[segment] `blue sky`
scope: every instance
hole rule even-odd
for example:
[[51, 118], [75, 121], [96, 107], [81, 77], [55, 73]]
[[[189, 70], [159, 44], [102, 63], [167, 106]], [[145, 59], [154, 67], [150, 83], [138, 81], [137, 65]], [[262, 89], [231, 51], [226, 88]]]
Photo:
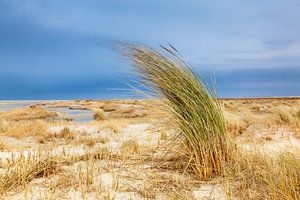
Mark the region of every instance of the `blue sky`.
[[156, 47], [160, 44], [171, 44], [181, 51], [186, 60], [197, 70], [205, 74], [214, 73], [217, 81], [218, 96], [229, 97], [281, 96], [300, 95], [300, 0], [253, 0], [249, 1], [231, 0], [194, 0], [188, 1], [168, 0], [71, 0], [0, 0], [0, 99], [44, 99], [105, 98], [123, 98], [135, 96], [127, 90], [129, 78], [127, 72], [127, 65], [111, 47], [114, 40], [141, 42]]

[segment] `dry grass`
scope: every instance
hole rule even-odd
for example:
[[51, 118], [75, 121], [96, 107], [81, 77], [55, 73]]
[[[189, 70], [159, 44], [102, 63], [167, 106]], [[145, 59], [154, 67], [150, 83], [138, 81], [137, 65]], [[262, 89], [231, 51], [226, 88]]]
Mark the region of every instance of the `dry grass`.
[[115, 119], [122, 118], [140, 118], [146, 116], [146, 112], [142, 110], [138, 110], [132, 107], [128, 107], [130, 108], [120, 108], [116, 110], [109, 115], [110, 118], [117, 118]]
[[299, 121], [300, 119], [300, 109], [294, 113], [294, 117], [298, 119]]
[[48, 141], [63, 140], [61, 139], [69, 141], [74, 139], [75, 137], [74, 133], [67, 127], [64, 127], [62, 130], [57, 133], [49, 133], [44, 136], [44, 138], [40, 138], [40, 139], [44, 139], [44, 140]]
[[135, 139], [129, 139], [131, 140], [124, 141], [121, 146], [121, 153], [124, 157], [125, 156], [131, 155], [139, 153], [140, 149], [140, 145], [138, 143]]
[[74, 138], [73, 134], [68, 127], [66, 127], [62, 129], [59, 133], [54, 136], [58, 138], [63, 138], [72, 139]]
[[1, 141], [0, 142], [0, 151], [3, 151], [11, 149], [9, 147], [5, 142]]
[[53, 112], [54, 111], [49, 111], [39, 107], [33, 106], [31, 106], [31, 107], [13, 110], [14, 111], [5, 112], [1, 113], [0, 116], [2, 118], [8, 120], [12, 120], [16, 121], [21, 120], [26, 120], [39, 119], [52, 118], [57, 116], [57, 113]]
[[255, 99], [251, 100], [223, 100], [224, 108], [224, 113], [227, 126], [227, 131], [235, 136], [243, 134], [247, 128], [253, 125], [262, 125], [265, 127], [278, 127], [278, 126], [286, 128], [294, 132], [299, 132], [296, 130], [300, 128], [299, 108], [300, 102], [299, 100], [269, 100], [258, 100]]
[[39, 136], [43, 136], [47, 134], [47, 128], [49, 125], [48, 123], [42, 120], [29, 120], [17, 122], [16, 121], [12, 121], [0, 120], [0, 133], [3, 135], [19, 138], [25, 138], [31, 136], [37, 137]]
[[41, 155], [37, 154], [37, 155], [27, 157], [23, 156], [20, 156], [17, 158], [2, 164], [3, 171], [0, 175], [0, 193], [3, 194], [8, 192], [13, 189], [16, 190], [16, 188], [23, 186], [24, 187], [32, 180], [35, 178], [46, 177], [54, 173], [58, 170], [58, 163], [54, 159], [47, 155]]
[[[241, 151], [237, 146], [238, 151], [232, 151], [232, 159], [228, 161], [217, 179], [213, 178], [213, 182], [199, 181], [199, 177], [185, 171], [187, 162], [186, 155], [182, 150], [182, 143], [175, 145], [173, 141], [176, 135], [173, 124], [168, 120], [162, 120], [165, 115], [156, 110], [163, 105], [156, 100], [137, 101], [133, 100], [119, 100], [110, 102], [76, 101], [91, 107], [99, 107], [100, 103], [108, 109], [114, 107], [117, 114], [121, 104], [126, 104], [121, 111], [124, 117], [133, 111], [122, 112], [127, 109], [146, 110], [147, 116], [135, 118], [108, 118], [101, 122], [95, 121], [83, 125], [92, 126], [95, 132], [90, 133], [82, 129], [77, 129], [82, 125], [70, 122], [52, 122], [44, 120], [26, 120], [18, 121], [0, 120], [1, 141], [0, 146], [1, 156], [5, 156], [12, 151], [15, 159], [7, 159], [1, 158], [0, 167], [0, 186], [1, 198], [8, 199], [126, 199], [160, 199], [202, 199], [194, 194], [200, 187], [224, 181], [224, 188], [229, 198], [236, 199], [299, 199], [299, 162], [299, 152], [290, 153], [284, 152], [276, 156], [268, 152]], [[299, 109], [300, 101], [287, 100], [283, 101], [273, 100], [224, 100], [224, 115], [229, 135], [241, 137], [250, 137], [258, 144], [250, 130], [263, 131], [273, 134], [278, 129], [292, 131], [290, 138], [298, 130], [295, 122], [299, 121]], [[41, 148], [45, 150], [50, 147], [55, 154], [51, 155], [46, 153], [34, 155], [28, 147], [21, 157], [16, 145], [11, 146], [12, 139], [5, 141], [5, 136], [12, 136], [25, 143], [32, 138], [42, 138], [45, 144], [39, 144], [30, 148], [35, 149]], [[135, 138], [143, 133], [136, 130], [137, 134], [132, 134], [129, 124], [142, 123], [154, 123], [154, 128], [147, 130], [147, 136], [154, 136], [159, 142], [148, 141], [148, 137]], [[52, 126], [61, 128], [56, 132], [47, 133], [47, 129]], [[155, 122], [162, 123], [166, 123], [161, 130]], [[214, 198], [209, 194], [205, 199]], [[56, 150], [63, 148], [62, 153]], [[68, 106], [66, 101], [62, 105]], [[283, 117], [277, 113], [282, 112]], [[116, 148], [115, 144], [121, 145]], [[72, 149], [77, 149], [73, 153]]]
[[235, 155], [231, 163], [229, 163], [225, 171], [225, 177], [227, 180], [227, 191], [230, 196], [243, 200], [255, 199], [258, 200], [295, 200], [300, 199], [300, 161], [299, 152], [292, 154], [288, 152], [283, 152], [278, 155], [267, 155], [261, 152], [248, 152], [238, 151]]
[[287, 125], [295, 127], [300, 127], [299, 120], [300, 122], [299, 114], [299, 110], [294, 109], [291, 107], [280, 107], [276, 109], [275, 108], [273, 112], [275, 116], [274, 117], [277, 123], [284, 124], [282, 125]]
[[101, 109], [97, 109], [97, 110], [94, 114], [93, 116], [96, 121], [102, 121], [106, 119], [106, 117], [104, 111]]
[[149, 199], [154, 199], [159, 198], [158, 195], [159, 194], [166, 199], [173, 199], [180, 200], [191, 199], [195, 199], [192, 190], [195, 186], [197, 182], [192, 178], [188, 179], [176, 173], [171, 173], [152, 171], [152, 173], [144, 172], [145, 174], [135, 178], [140, 179], [144, 182], [141, 187], [131, 188], [136, 192], [141, 195], [142, 198]]
[[241, 115], [234, 114], [229, 112], [224, 112], [224, 118], [225, 116], [227, 132], [231, 134], [234, 137], [243, 134], [249, 126], [250, 124], [250, 119], [245, 116]]
[[167, 140], [168, 138], [168, 136], [167, 131], [163, 130], [161, 130], [160, 133], [160, 139], [163, 140]]
[[107, 129], [113, 132], [113, 133], [117, 133], [121, 131], [122, 129], [126, 128], [129, 124], [133, 122], [131, 119], [121, 118], [119, 119], [108, 119], [102, 122], [101, 125], [102, 129]]
[[89, 147], [93, 147], [94, 145], [99, 143], [101, 144], [105, 144], [109, 142], [109, 138], [100, 136], [96, 136], [98, 137], [92, 137], [94, 138], [88, 137], [81, 137], [73, 143], [76, 144], [83, 144]]

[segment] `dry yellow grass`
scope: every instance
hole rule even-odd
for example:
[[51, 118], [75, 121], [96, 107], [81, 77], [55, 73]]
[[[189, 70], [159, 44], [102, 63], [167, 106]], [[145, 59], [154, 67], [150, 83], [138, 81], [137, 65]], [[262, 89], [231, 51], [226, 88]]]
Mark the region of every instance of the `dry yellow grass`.
[[109, 138], [100, 136], [96, 136], [98, 137], [92, 137], [94, 138], [88, 137], [89, 138], [85, 137], [81, 137], [73, 143], [77, 145], [78, 144], [83, 144], [89, 147], [93, 147], [94, 145], [98, 143], [103, 144], [105, 144], [109, 142]]
[[[84, 124], [86, 126], [92, 126], [99, 127], [98, 135], [90, 135], [86, 132], [75, 132], [70, 127], [78, 127], [82, 125], [70, 122], [52, 122], [44, 120], [25, 120], [18, 121], [0, 120], [0, 131], [1, 135], [0, 150], [0, 155], [5, 156], [10, 152], [14, 152], [14, 159], [1, 157], [0, 172], [0, 186], [1, 198], [8, 199], [63, 199], [131, 199], [141, 198], [150, 199], [160, 198], [164, 199], [202, 199], [193, 193], [200, 188], [211, 184], [211, 182], [201, 181], [186, 169], [186, 159], [181, 150], [182, 146], [172, 143], [176, 136], [168, 120], [162, 120], [162, 114], [155, 110], [160, 104], [154, 100], [138, 101], [133, 100], [100, 102], [104, 105], [109, 104], [106, 108], [114, 106], [118, 109], [123, 103], [137, 106], [137, 110], [146, 110], [147, 116], [135, 118], [109, 118], [102, 121], [96, 121]], [[234, 199], [294, 199], [298, 200], [300, 191], [299, 169], [299, 152], [283, 152], [277, 156], [267, 152], [268, 157], [264, 152], [248, 152], [237, 147], [237, 151], [233, 151], [233, 158], [226, 166], [223, 176], [213, 177], [213, 181], [223, 183], [225, 192]], [[250, 137], [259, 145], [252, 132], [253, 126], [257, 132], [264, 131], [272, 133], [278, 129], [291, 131], [290, 137], [299, 133], [295, 122], [299, 122], [299, 110], [300, 102], [292, 100], [281, 101], [277, 100], [222, 100], [228, 106], [224, 106], [224, 114], [227, 125], [227, 129], [233, 137]], [[124, 140], [114, 141], [131, 132], [127, 125], [146, 122], [153, 124], [154, 128], [148, 130], [146, 136], [157, 134], [157, 140], [154, 145], [144, 144], [148, 138], [124, 137]], [[33, 155], [29, 149], [23, 152], [5, 140], [7, 136], [14, 137], [20, 141], [26, 142], [28, 138], [44, 139], [44, 143], [32, 147], [33, 151], [40, 149], [47, 153], [26, 157], [29, 155]], [[61, 131], [48, 133], [48, 127], [62, 127]], [[79, 101], [88, 106], [95, 106], [92, 101]], [[164, 129], [160, 129], [157, 124], [166, 123]], [[75, 147], [78, 152], [67, 151]], [[288, 117], [280, 116], [277, 112], [281, 112]], [[112, 144], [116, 143], [120, 145], [117, 149]], [[155, 102], [153, 107], [151, 112], [151, 102]], [[102, 136], [102, 132], [111, 134]], [[60, 154], [60, 147], [65, 149]], [[65, 101], [63, 105], [69, 105]]]
[[96, 121], [102, 121], [106, 119], [106, 117], [104, 111], [101, 109], [97, 109], [94, 114], [93, 116]]
[[57, 113], [53, 112], [54, 111], [49, 111], [39, 107], [33, 106], [31, 106], [31, 107], [13, 110], [8, 112], [4, 112], [0, 114], [0, 118], [2, 118], [8, 120], [26, 120], [39, 119], [52, 118], [57, 116]]
[[252, 125], [263, 125], [267, 127], [284, 127], [293, 131], [297, 134], [299, 131], [300, 125], [299, 110], [300, 104], [300, 100], [287, 99], [285, 100], [269, 99], [271, 100], [261, 99], [249, 99], [247, 100], [223, 100], [224, 108], [224, 113], [228, 131], [234, 135], [239, 135], [245, 132], [248, 127]]
[[108, 119], [104, 121], [100, 124], [102, 129], [107, 129], [115, 133], [119, 132], [124, 128], [126, 128], [129, 124], [133, 122], [131, 119], [121, 118], [119, 119]]
[[250, 124], [250, 120], [244, 115], [239, 115], [228, 112], [225, 112], [224, 115], [226, 122], [226, 127], [228, 132], [233, 136], [237, 136], [243, 134], [247, 128], [248, 128]]
[[233, 159], [224, 172], [227, 183], [227, 193], [233, 198], [237, 198], [243, 200], [255, 199], [256, 200], [296, 200], [300, 199], [300, 152], [298, 151], [293, 154], [289, 152], [282, 152], [279, 154], [266, 154], [266, 152], [247, 152], [240, 150], [235, 154]]
[[47, 128], [49, 124], [46, 122], [42, 120], [29, 120], [17, 122], [18, 121], [12, 121], [0, 120], [0, 131], [1, 135], [4, 135], [19, 138], [25, 138], [31, 136], [35, 137], [42, 136], [47, 134]]
[[19, 156], [18, 158], [14, 158], [12, 161], [8, 161], [2, 164], [2, 168], [4, 172], [0, 173], [0, 193], [2, 194], [10, 191], [11, 190], [15, 190], [21, 186], [26, 186], [29, 182], [35, 178], [46, 177], [54, 173], [58, 170], [57, 166], [57, 162], [52, 158], [47, 155], [42, 155], [37, 152], [37, 155], [25, 157], [24, 155]]
[[64, 127], [62, 130], [57, 133], [49, 133], [45, 134], [43, 138], [39, 137], [40, 141], [43, 140], [50, 141], [63, 140], [61, 139], [65, 140], [70, 141], [74, 139], [75, 137], [74, 133], [67, 127]]
[[3, 151], [11, 149], [9, 147], [5, 142], [1, 141], [0, 142], [0, 151]]
[[126, 157], [130, 155], [133, 155], [139, 153], [140, 149], [140, 145], [138, 143], [135, 139], [130, 139], [126, 141], [124, 141], [121, 145], [121, 154]]

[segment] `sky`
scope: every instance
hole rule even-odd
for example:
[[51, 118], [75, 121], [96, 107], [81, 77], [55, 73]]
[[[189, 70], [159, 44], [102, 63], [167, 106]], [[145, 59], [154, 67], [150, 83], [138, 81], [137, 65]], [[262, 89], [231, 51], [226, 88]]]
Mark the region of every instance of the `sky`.
[[137, 97], [130, 88], [130, 82], [131, 78], [128, 74], [128, 64], [112, 47], [115, 41], [139, 42], [155, 47], [161, 45], [171, 44], [179, 50], [187, 62], [191, 64], [195, 70], [207, 77], [214, 76], [217, 83], [217, 92], [219, 97], [255, 97], [278, 96], [300, 96], [300, 0], [251, 0], [246, 1], [234, 0], [124, 0], [0, 0], [0, 100], [55, 99], [91, 99], [132, 98]]

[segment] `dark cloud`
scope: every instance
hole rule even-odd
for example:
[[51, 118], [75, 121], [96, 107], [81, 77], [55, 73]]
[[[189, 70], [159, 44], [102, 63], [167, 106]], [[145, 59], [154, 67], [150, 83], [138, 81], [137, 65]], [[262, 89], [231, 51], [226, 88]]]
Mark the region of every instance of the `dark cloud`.
[[[296, 80], [288, 78], [300, 73], [295, 69], [300, 68], [300, 28], [298, 24], [300, 19], [300, 2], [296, 0], [237, 1], [233, 0], [214, 2], [193, 0], [188, 2], [177, 0], [171, 2], [166, 0], [145, 1], [131, 0], [89, 1], [75, 0], [71, 2], [66, 0], [25, 0], [21, 1], [13, 0], [1, 0], [0, 5], [0, 78], [1, 98], [38, 98], [97, 97], [109, 87], [127, 88], [126, 84], [120, 84], [113, 78], [122, 76], [126, 77], [126, 65], [121, 60], [118, 54], [111, 49], [113, 41], [121, 40], [142, 42], [154, 46], [170, 43], [178, 48], [184, 56], [196, 69], [215, 72], [220, 80], [220, 94], [224, 96], [255, 95], [272, 94], [276, 95], [297, 94]], [[284, 89], [274, 90], [272, 84]], [[254, 89], [258, 83], [262, 84], [259, 90]], [[121, 92], [110, 95], [122, 96]], [[278, 76], [283, 76], [282, 80], [278, 81]], [[231, 91], [234, 85], [238, 86]]]

